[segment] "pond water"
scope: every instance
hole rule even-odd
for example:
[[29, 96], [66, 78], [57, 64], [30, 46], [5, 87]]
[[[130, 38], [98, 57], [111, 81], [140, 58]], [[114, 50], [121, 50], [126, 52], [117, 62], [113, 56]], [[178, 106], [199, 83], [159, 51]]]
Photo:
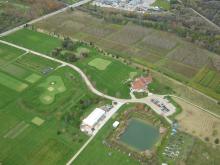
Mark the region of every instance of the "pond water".
[[159, 129], [149, 124], [142, 120], [134, 118], [133, 118], [129, 121], [128, 126], [124, 133], [121, 135], [120, 140], [123, 143], [137, 150], [142, 151], [147, 149], [151, 149], [159, 139], [160, 136]]

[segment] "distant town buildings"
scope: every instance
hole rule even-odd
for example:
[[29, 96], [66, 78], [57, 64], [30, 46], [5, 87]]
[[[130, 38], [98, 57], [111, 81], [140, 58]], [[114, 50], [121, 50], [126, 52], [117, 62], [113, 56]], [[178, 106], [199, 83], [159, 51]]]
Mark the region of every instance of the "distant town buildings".
[[161, 9], [157, 6], [150, 6], [156, 1], [154, 0], [95, 0], [94, 2], [93, 0], [93, 5], [99, 6], [102, 7], [108, 7], [120, 9], [125, 10], [132, 11], [136, 11], [143, 12], [149, 10], [159, 11]]

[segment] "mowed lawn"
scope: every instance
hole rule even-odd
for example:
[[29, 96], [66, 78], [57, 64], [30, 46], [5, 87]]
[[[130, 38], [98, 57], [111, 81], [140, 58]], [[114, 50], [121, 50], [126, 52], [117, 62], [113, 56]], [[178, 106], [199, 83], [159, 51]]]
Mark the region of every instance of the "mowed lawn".
[[55, 48], [60, 46], [61, 44], [61, 40], [57, 38], [53, 37], [50, 36], [42, 33], [36, 32], [32, 30], [26, 29], [22, 29], [2, 38], [4, 40], [24, 47], [41, 53], [48, 54]]
[[130, 98], [130, 84], [128, 80], [130, 77], [131, 73], [137, 72], [136, 73], [141, 75], [141, 71], [131, 67], [119, 61], [109, 57], [107, 57], [103, 55], [95, 49], [91, 48], [90, 49], [89, 57], [80, 60], [75, 64], [79, 67], [80, 67], [83, 71], [89, 78], [95, 87], [102, 92], [103, 92], [109, 95], [114, 96], [121, 98]]
[[[0, 82], [0, 149], [1, 147], [0, 156], [0, 163], [11, 165], [30, 164], [36, 165], [43, 164], [65, 164], [84, 143], [88, 138], [85, 134], [81, 133], [77, 125], [80, 121], [81, 116], [92, 111], [97, 106], [97, 97], [90, 93], [79, 75], [71, 69], [67, 67], [61, 68], [52, 72], [48, 75], [45, 75], [38, 73], [33, 68], [33, 72], [27, 68], [27, 61], [23, 59], [18, 65], [26, 69], [31, 73], [27, 80], [22, 80], [31, 87], [19, 92], [10, 88], [11, 83], [17, 83], [17, 81], [11, 81], [14, 77], [4, 73], [4, 76], [1, 75], [2, 81], [5, 85], [8, 80], [8, 86], [2, 85]], [[39, 84], [47, 82], [47, 76], [56, 76], [60, 77], [68, 90], [65, 91], [61, 94], [57, 94], [54, 99], [53, 103], [46, 105], [40, 101], [40, 96], [44, 91], [46, 89], [41, 88]], [[23, 58], [28, 57], [28, 61], [31, 61], [30, 57], [34, 57], [31, 63], [33, 65], [38, 66], [39, 62], [44, 60], [42, 58], [34, 56], [24, 56]], [[82, 109], [80, 103], [84, 100], [95, 100], [96, 102], [89, 105], [85, 105]], [[37, 117], [38, 117], [44, 121], [41, 125], [34, 124], [32, 120]], [[39, 75], [37, 79], [32, 80], [35, 74]], [[46, 61], [42, 64], [46, 67]], [[30, 82], [26, 81], [31, 78]], [[7, 75], [7, 79], [5, 79], [5, 75]], [[74, 114], [74, 121], [72, 115]], [[51, 64], [49, 61], [48, 66]]]
[[4, 44], [0, 43], [0, 66], [4, 65], [12, 60], [13, 60], [18, 57], [24, 53], [24, 51], [14, 48]]

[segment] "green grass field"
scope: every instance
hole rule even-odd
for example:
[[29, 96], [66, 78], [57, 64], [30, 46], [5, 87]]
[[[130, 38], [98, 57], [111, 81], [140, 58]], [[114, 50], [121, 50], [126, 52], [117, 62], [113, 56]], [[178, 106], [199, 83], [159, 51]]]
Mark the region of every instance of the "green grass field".
[[4, 65], [8, 63], [18, 57], [24, 53], [24, 51], [14, 48], [11, 47], [7, 45], [0, 43], [0, 66]]
[[123, 98], [130, 98], [130, 94], [129, 84], [127, 81], [131, 76], [134, 77], [134, 72], [136, 77], [137, 76], [141, 74], [141, 71], [131, 67], [118, 61], [103, 55], [95, 49], [93, 48], [87, 48], [90, 49], [89, 57], [80, 60], [75, 64], [78, 66], [82, 69], [91, 80], [91, 81], [96, 88], [101, 91], [109, 95], [118, 97]]
[[61, 77], [57, 76], [51, 76], [47, 78], [45, 82], [42, 83], [38, 86], [44, 88], [44, 92], [40, 95], [40, 99], [42, 103], [47, 104], [51, 104], [54, 100], [57, 94], [62, 93], [66, 90], [66, 88]]
[[41, 53], [50, 54], [51, 51], [55, 48], [60, 46], [61, 45], [61, 41], [58, 39], [45, 34], [41, 33], [26, 29], [23, 29], [16, 32], [2, 38], [2, 39], [6, 41], [11, 42], [24, 47]]
[[97, 58], [93, 60], [88, 63], [88, 65], [89, 65], [96, 68], [96, 69], [101, 70], [105, 70], [108, 66], [108, 65], [112, 63], [110, 61], [99, 58]]
[[[12, 102], [0, 110], [0, 141], [1, 153], [0, 151], [1, 162], [5, 164], [29, 164], [31, 161], [31, 164], [65, 164], [68, 160], [80, 147], [88, 137], [79, 131], [79, 126], [80, 118], [84, 113], [88, 113], [96, 107], [98, 103], [94, 103], [91, 105], [85, 105], [85, 107], [81, 108], [80, 100], [97, 100], [87, 89], [85, 85], [81, 80], [80, 76], [74, 72], [69, 68], [64, 68], [56, 71], [53, 75], [62, 77], [66, 87], [68, 87], [68, 91], [64, 91], [62, 94], [58, 94], [53, 103], [49, 105], [45, 105], [39, 100], [39, 96], [35, 89], [40, 89], [39, 86], [42, 82], [48, 81], [44, 76], [39, 83], [35, 83], [32, 89], [23, 92], [23, 96], [15, 98], [16, 102]], [[36, 117], [40, 117], [44, 122], [43, 124], [39, 125], [34, 124], [32, 120]], [[26, 125], [18, 126], [22, 121], [29, 126], [26, 129]], [[77, 120], [71, 117], [72, 114], [77, 115]], [[68, 121], [64, 120], [68, 115]], [[14, 140], [11, 140], [12, 136]]]
[[[0, 162], [3, 164], [7, 164], [11, 165], [18, 164], [65, 164], [70, 158], [82, 145], [88, 138], [88, 137], [79, 130], [79, 125], [83, 116], [91, 112], [95, 107], [103, 105], [106, 101], [99, 98], [90, 93], [79, 75], [71, 69], [67, 67], [64, 67], [52, 72], [48, 75], [43, 75], [38, 71], [42, 68], [48, 67], [49, 65], [57, 66], [57, 64], [33, 55], [29, 55], [23, 57], [14, 63], [29, 73], [26, 77], [18, 79], [11, 75], [6, 73], [0, 72], [0, 146], [1, 150], [0, 155]], [[47, 88], [51, 81], [55, 81], [54, 87], [55, 85], [58, 90], [62, 90], [62, 93], [57, 93], [52, 103], [48, 105], [42, 103], [39, 98], [41, 94], [45, 92], [45, 88]], [[21, 90], [24, 85], [23, 84], [30, 86], [25, 90]], [[64, 90], [58, 87], [63, 87], [64, 84], [67, 90]], [[10, 54], [10, 49], [14, 48], [8, 47], [8, 51]], [[35, 67], [28, 67], [32, 65]]]
[[[100, 90], [107, 94], [123, 98], [130, 98], [129, 91], [129, 83], [125, 83], [130, 77], [130, 73], [135, 72], [140, 75], [140, 71], [139, 71], [111, 58], [103, 56], [100, 52], [90, 47], [85, 47], [75, 46], [76, 48], [75, 53], [81, 53], [78, 51], [86, 50], [89, 55], [89, 58], [84, 59], [77, 63], [78, 66], [81, 67], [84, 72], [90, 77], [93, 84]], [[56, 38], [40, 33], [26, 29], [24, 29], [10, 35], [3, 38], [3, 39], [17, 44], [40, 52], [49, 54], [55, 48], [60, 46], [61, 41]], [[33, 63], [34, 56], [29, 54], [17, 60], [17, 63], [29, 67], [35, 71], [40, 71], [45, 68], [44, 61], [46, 60], [40, 60], [43, 61], [38, 63], [40, 64]], [[48, 66], [54, 66], [54, 63]], [[16, 38], [23, 38], [22, 40]], [[47, 65], [50, 62], [46, 62]], [[45, 43], [41, 41], [42, 39]]]
[[4, 86], [9, 88], [18, 92], [21, 92], [28, 87], [28, 84], [22, 82], [4, 73], [0, 72], [0, 84]]
[[41, 77], [40, 75], [34, 73], [30, 75], [25, 78], [26, 81], [30, 83], [34, 83], [38, 81]]

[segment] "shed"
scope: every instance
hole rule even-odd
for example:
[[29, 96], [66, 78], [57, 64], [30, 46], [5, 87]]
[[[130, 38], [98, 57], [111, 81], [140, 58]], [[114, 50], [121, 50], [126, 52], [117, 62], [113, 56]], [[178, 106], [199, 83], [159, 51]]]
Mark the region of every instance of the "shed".
[[113, 124], [113, 128], [117, 128], [119, 124], [119, 121], [115, 121]]

